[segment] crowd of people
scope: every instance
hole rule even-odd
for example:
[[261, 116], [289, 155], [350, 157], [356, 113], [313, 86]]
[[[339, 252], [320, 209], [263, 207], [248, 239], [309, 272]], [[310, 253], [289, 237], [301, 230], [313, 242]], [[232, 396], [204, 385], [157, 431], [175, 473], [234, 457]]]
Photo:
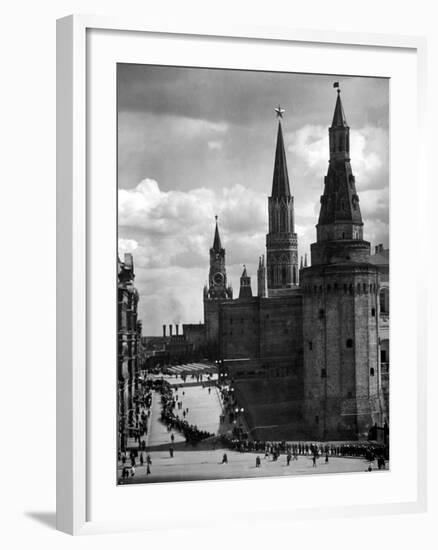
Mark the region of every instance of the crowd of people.
[[363, 457], [371, 462], [378, 458], [385, 460], [388, 454], [388, 449], [383, 445], [379, 445], [371, 443], [324, 443], [306, 442], [290, 443], [285, 441], [275, 442], [252, 440], [242, 440], [224, 435], [220, 438], [222, 444], [230, 449], [242, 452], [260, 452], [272, 456], [274, 461], [282, 454], [289, 455], [294, 458], [299, 456], [334, 457]]
[[[214, 435], [209, 432], [204, 430], [200, 430], [196, 425], [192, 425], [185, 419], [188, 409], [182, 409], [182, 407], [178, 405], [178, 398], [175, 396], [171, 387], [168, 383], [163, 383], [160, 388], [162, 409], [161, 412], [161, 420], [167, 427], [168, 431], [171, 431], [172, 429], [180, 431], [184, 436], [187, 442], [195, 445], [199, 442]], [[182, 410], [183, 418], [181, 419], [175, 412], [175, 410]]]

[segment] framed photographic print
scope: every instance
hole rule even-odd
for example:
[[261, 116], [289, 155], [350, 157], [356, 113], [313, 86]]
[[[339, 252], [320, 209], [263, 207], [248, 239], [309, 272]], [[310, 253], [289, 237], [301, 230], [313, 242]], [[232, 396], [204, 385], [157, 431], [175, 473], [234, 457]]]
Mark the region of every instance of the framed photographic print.
[[[425, 390], [424, 322], [419, 314], [426, 297], [416, 259], [421, 256], [422, 148], [424, 42], [420, 39], [378, 36], [352, 36], [271, 29], [152, 29], [137, 23], [74, 16], [58, 21], [58, 528], [71, 533], [156, 528], [172, 525], [214, 525], [217, 520], [320, 517], [335, 514], [381, 513], [425, 508]], [[174, 510], [168, 502], [187, 502], [186, 510]], [[405, 441], [413, 442], [407, 463]], [[145, 511], [145, 498], [157, 504]]]

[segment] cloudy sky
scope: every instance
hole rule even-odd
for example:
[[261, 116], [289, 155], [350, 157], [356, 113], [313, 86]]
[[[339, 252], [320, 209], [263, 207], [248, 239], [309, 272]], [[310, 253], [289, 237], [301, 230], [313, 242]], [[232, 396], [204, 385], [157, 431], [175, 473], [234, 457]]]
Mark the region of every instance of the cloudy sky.
[[291, 190], [295, 198], [296, 231], [298, 235], [299, 254], [309, 253], [310, 243], [315, 241], [319, 202], [328, 163], [328, 133], [336, 98], [333, 82], [340, 81], [344, 108], [350, 129], [351, 156], [364, 224], [364, 236], [373, 245], [381, 243], [388, 247], [389, 186], [388, 153], [389, 80], [384, 79], [352, 77], [183, 68], [122, 64], [118, 66], [118, 123], [119, 253], [133, 252], [137, 287], [140, 293], [139, 311], [146, 335], [160, 335], [164, 323], [197, 323], [203, 320], [202, 292], [208, 276], [210, 248], [213, 240], [214, 216], [218, 214], [222, 243], [226, 250], [227, 273], [237, 296], [242, 264], [246, 264], [256, 293], [256, 268], [259, 256], [265, 253], [265, 237], [267, 229], [267, 198], [271, 190], [277, 127], [274, 109], [279, 103], [285, 110], [283, 126]]

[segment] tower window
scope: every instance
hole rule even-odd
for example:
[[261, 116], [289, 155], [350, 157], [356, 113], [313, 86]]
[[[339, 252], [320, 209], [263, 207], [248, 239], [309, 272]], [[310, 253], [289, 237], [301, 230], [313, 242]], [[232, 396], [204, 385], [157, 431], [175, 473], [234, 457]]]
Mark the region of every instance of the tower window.
[[313, 342], [311, 341], [308, 342], [308, 347], [311, 352], [313, 349]]
[[347, 339], [346, 342], [346, 347], [349, 348], [353, 348], [353, 340], [351, 339]]
[[320, 309], [319, 312], [319, 319], [323, 319], [325, 315], [325, 313], [324, 309]]
[[282, 284], [285, 285], [287, 281], [287, 274], [286, 267], [283, 266], [282, 269]]
[[315, 417], [315, 423], [317, 423], [318, 425], [319, 421], [319, 417], [317, 414]]
[[321, 370], [321, 378], [326, 378], [326, 369], [324, 368], [322, 369]]
[[231, 317], [230, 319], [230, 324], [234, 323], [233, 322], [233, 320]]
[[350, 390], [347, 394], [348, 399], [349, 398], [352, 398], [352, 393]]
[[376, 312], [375, 308], [372, 308], [371, 311], [372, 317], [375, 317], [376, 313]]
[[374, 376], [375, 375], [375, 371], [374, 368], [370, 368], [370, 376]]

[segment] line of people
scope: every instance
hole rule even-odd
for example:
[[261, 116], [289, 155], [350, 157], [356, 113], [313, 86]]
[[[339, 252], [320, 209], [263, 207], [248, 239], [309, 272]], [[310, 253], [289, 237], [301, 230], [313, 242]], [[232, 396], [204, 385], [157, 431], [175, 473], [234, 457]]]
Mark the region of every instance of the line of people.
[[195, 445], [200, 441], [214, 435], [209, 432], [204, 430], [201, 430], [195, 425], [190, 424], [185, 418], [189, 408], [183, 409], [183, 419], [180, 419], [174, 411], [178, 405], [170, 385], [165, 382], [160, 388], [162, 409], [161, 412], [161, 421], [167, 425], [168, 431], [175, 429], [181, 432], [184, 436], [187, 442]]
[[340, 444], [307, 442], [290, 443], [285, 441], [273, 442], [254, 440], [242, 440], [224, 435], [221, 438], [221, 443], [228, 448], [242, 452], [261, 452], [270, 454], [274, 457], [284, 454], [290, 453], [292, 457], [299, 456], [316, 456], [363, 457], [371, 461], [379, 457], [386, 459], [388, 455], [388, 448], [383, 445], [379, 445], [368, 443], [345, 443]]

